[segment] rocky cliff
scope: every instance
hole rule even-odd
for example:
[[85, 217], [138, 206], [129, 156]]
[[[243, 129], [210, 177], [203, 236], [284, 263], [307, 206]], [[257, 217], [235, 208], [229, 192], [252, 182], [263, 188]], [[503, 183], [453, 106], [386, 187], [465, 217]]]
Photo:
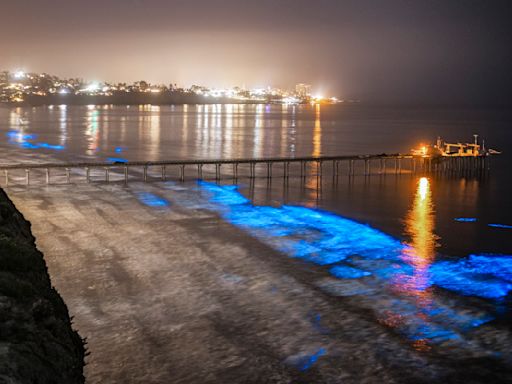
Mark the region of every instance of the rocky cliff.
[[83, 372], [84, 350], [83, 342], [77, 332], [72, 329], [71, 322], [65, 303], [52, 286], [42, 253], [37, 250], [34, 238], [31, 233], [30, 225], [17, 210], [4, 192], [0, 188], [0, 383], [39, 383], [62, 383], [71, 384], [84, 382]]

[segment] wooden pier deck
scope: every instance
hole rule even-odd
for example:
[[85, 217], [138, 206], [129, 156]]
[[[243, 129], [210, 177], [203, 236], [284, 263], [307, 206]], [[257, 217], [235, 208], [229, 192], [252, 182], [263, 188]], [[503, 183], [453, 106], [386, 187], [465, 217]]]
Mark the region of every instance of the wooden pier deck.
[[[46, 184], [50, 184], [53, 170], [64, 170], [67, 183], [71, 183], [71, 171], [82, 171], [76, 176], [81, 176], [84, 181], [91, 182], [91, 172], [100, 169], [104, 171], [104, 181], [110, 182], [110, 171], [122, 171], [124, 182], [129, 182], [129, 170], [138, 170], [144, 181], [148, 181], [148, 172], [157, 168], [159, 172], [159, 179], [166, 180], [168, 168], [178, 168], [180, 180], [184, 182], [187, 168], [195, 167], [194, 173], [199, 179], [203, 179], [203, 166], [215, 166], [215, 180], [222, 178], [221, 166], [231, 166], [229, 177], [236, 179], [242, 177], [257, 178], [256, 165], [264, 165], [265, 169], [262, 175], [268, 178], [277, 177], [289, 178], [291, 173], [290, 168], [292, 164], [299, 164], [298, 176], [306, 177], [308, 171], [319, 177], [323, 176], [324, 168], [327, 164], [333, 177], [343, 173], [349, 176], [361, 175], [370, 176], [375, 170], [379, 174], [393, 173], [397, 174], [422, 172], [426, 173], [439, 172], [461, 173], [468, 171], [484, 171], [489, 169], [489, 159], [483, 156], [467, 157], [441, 157], [433, 158], [416, 156], [409, 154], [378, 154], [370, 155], [300, 157], [243, 158], [227, 159], [204, 159], [149, 161], [81, 162], [61, 163], [63, 162], [44, 163], [0, 164], [0, 172], [4, 172], [4, 184], [9, 185], [10, 175], [24, 171], [25, 184], [29, 185], [31, 181], [31, 173], [44, 172]], [[248, 166], [248, 173], [242, 174], [239, 169], [242, 165]], [[279, 175], [272, 171], [275, 164], [281, 166]]]

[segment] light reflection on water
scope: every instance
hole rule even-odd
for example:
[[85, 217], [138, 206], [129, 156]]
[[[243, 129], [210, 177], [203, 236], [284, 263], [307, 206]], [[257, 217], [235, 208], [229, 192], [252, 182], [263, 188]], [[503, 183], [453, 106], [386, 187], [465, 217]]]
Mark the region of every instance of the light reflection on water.
[[68, 135], [67, 129], [68, 123], [67, 110], [67, 106], [65, 105], [60, 105], [59, 108], [60, 115], [59, 118], [59, 130], [60, 130], [59, 134], [60, 146], [65, 147], [67, 143]]
[[87, 123], [86, 135], [88, 140], [87, 154], [93, 156], [99, 148], [100, 133], [99, 128], [99, 119], [100, 111], [96, 109], [88, 107], [86, 119]]
[[[321, 108], [320, 104], [315, 104], [315, 118], [312, 141], [313, 145], [311, 156], [316, 157], [321, 156], [322, 152], [322, 137], [321, 114]], [[316, 175], [316, 177], [307, 178], [306, 185], [308, 192], [309, 201], [313, 202], [318, 196], [320, 185], [319, 173], [318, 164], [314, 163], [310, 163], [307, 167], [308, 169], [308, 173]], [[311, 202], [308, 206], [312, 206]]]
[[[398, 274], [392, 279], [393, 289], [414, 299], [418, 311], [415, 315], [423, 321], [430, 322], [428, 314], [435, 306], [433, 292], [429, 288], [431, 284], [430, 267], [435, 259], [437, 237], [434, 232], [435, 226], [431, 186], [428, 178], [423, 177], [418, 180], [417, 188], [412, 206], [405, 220], [405, 233], [407, 238], [411, 239], [403, 249], [401, 259], [413, 268], [410, 274]], [[403, 313], [394, 313], [390, 311], [381, 321], [389, 325], [396, 327], [404, 322]], [[414, 343], [415, 347], [419, 349], [427, 348], [428, 339], [419, 337]]]

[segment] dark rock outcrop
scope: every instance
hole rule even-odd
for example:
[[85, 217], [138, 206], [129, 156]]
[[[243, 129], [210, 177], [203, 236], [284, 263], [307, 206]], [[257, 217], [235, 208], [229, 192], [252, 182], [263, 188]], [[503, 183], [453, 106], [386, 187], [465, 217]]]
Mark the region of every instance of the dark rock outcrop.
[[47, 269], [42, 253], [37, 250], [34, 238], [31, 233], [30, 225], [17, 210], [4, 192], [0, 188], [0, 383], [39, 383], [62, 383], [71, 384], [84, 382], [83, 372], [84, 350], [83, 342], [77, 332], [72, 329], [71, 322], [65, 303], [51, 284]]

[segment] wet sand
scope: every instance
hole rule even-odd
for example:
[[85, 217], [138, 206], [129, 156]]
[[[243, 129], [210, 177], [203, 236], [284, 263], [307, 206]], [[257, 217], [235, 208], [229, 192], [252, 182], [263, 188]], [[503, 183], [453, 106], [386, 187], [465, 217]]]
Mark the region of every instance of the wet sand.
[[[507, 372], [485, 356], [457, 355], [446, 358], [446, 353], [415, 350], [412, 344], [376, 321], [374, 316], [354, 299], [334, 296], [318, 287], [329, 277], [323, 271], [313, 269], [306, 263], [285, 257], [205, 209], [187, 209], [176, 203], [166, 184], [157, 182], [148, 184], [88, 184], [26, 187], [9, 187], [8, 194], [32, 224], [38, 247], [44, 252], [53, 284], [64, 298], [81, 336], [87, 338], [90, 353], [85, 372], [88, 383], [277, 383], [300, 382], [342, 383], [470, 382], [484, 382], [486, 377], [501, 381]], [[170, 206], [151, 207], [140, 201], [140, 191], [169, 195]]]

